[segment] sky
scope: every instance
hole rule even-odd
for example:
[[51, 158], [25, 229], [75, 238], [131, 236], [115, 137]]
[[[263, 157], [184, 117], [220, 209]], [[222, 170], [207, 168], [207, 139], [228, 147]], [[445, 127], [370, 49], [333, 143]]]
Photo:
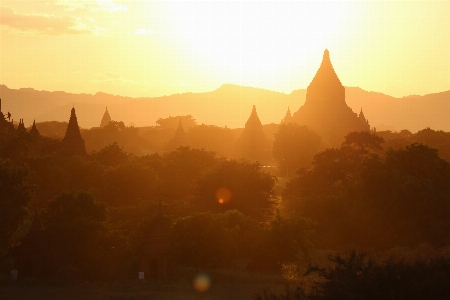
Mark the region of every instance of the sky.
[[225, 83], [262, 88], [287, 93], [307, 87], [318, 69], [325, 49], [329, 50], [332, 63], [343, 85], [356, 87], [397, 97], [435, 93], [450, 90], [450, 1], [297, 1], [293, 2], [265, 1], [137, 1], [51, 0], [15, 1], [0, 0], [0, 83], [14, 89], [31, 87], [40, 90], [95, 94], [99, 91], [116, 95], [136, 97], [153, 97], [180, 93], [213, 91]]

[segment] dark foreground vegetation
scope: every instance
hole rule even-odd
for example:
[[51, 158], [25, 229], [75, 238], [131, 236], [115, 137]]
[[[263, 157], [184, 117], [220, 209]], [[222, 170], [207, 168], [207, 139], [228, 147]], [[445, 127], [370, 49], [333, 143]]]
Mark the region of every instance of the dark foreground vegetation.
[[310, 300], [333, 299], [338, 300], [353, 299], [448, 299], [450, 295], [450, 248], [435, 250], [426, 245], [422, 245], [414, 250], [402, 249], [397, 248], [383, 254], [369, 255], [363, 252], [352, 250], [343, 255], [337, 254], [328, 256], [329, 264], [326, 266], [308, 265], [305, 274], [290, 274], [291, 285], [287, 285], [285, 291], [281, 293], [265, 291], [254, 296], [254, 300]]
[[[320, 139], [305, 128], [282, 126], [277, 137], [289, 140], [289, 130], [315, 143], [298, 160], [295, 151], [284, 151], [282, 144], [277, 146], [276, 158], [281, 166], [281, 174], [290, 178], [275, 178], [256, 162], [218, 156], [215, 152], [189, 147], [180, 147], [172, 151], [138, 155], [127, 152], [115, 142], [85, 156], [65, 156], [60, 154], [58, 140], [24, 132], [0, 141], [0, 286], [11, 300], [41, 292], [45, 299], [59, 299], [51, 291], [62, 291], [60, 295], [71, 294], [73, 298], [120, 299], [198, 299], [245, 299], [250, 299], [254, 291], [262, 291], [256, 299], [449, 299], [450, 257], [450, 164], [434, 147], [413, 141], [398, 148], [383, 148], [384, 137], [372, 132], [351, 132], [339, 148], [328, 148], [316, 153]], [[163, 236], [169, 276], [163, 280], [156, 274], [147, 273], [145, 280], [137, 281], [147, 252], [155, 242], [149, 238], [157, 234]], [[213, 278], [209, 293], [199, 294], [192, 289], [192, 278], [199, 272], [207, 272]], [[11, 269], [19, 270], [19, 281], [10, 281]], [[435, 137], [434, 143], [446, 135], [427, 132]], [[404, 131], [406, 141], [415, 138]], [[346, 249], [370, 249], [352, 251]]]

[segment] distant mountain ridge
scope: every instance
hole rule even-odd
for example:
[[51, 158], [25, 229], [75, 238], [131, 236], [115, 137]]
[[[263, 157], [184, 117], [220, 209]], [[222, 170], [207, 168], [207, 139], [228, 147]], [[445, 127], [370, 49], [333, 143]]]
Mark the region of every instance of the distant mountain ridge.
[[[123, 122], [127, 125], [132, 122], [139, 126], [154, 126], [157, 119], [180, 115], [191, 115], [196, 119], [198, 124], [204, 124], [242, 128], [249, 116], [254, 104], [262, 124], [279, 123], [286, 113], [288, 106], [292, 112], [296, 112], [305, 101], [306, 89], [294, 90], [290, 95], [264, 89], [225, 84], [213, 91], [202, 93], [187, 93], [156, 97], [135, 98], [111, 95], [101, 92], [94, 94], [75, 94], [58, 91], [56, 92], [40, 91], [30, 88], [10, 89], [4, 85], [0, 85], [0, 94], [3, 112], [10, 112], [15, 120], [24, 119], [26, 127], [31, 125], [34, 119], [38, 122], [49, 121], [69, 121], [71, 107], [75, 106], [79, 125], [84, 128], [98, 127], [107, 106], [112, 119]], [[397, 98], [375, 92], [369, 92], [357, 87], [345, 87], [347, 105], [357, 114], [362, 109], [371, 126], [380, 129], [391, 128], [396, 130], [407, 129], [413, 132], [429, 127], [435, 130], [450, 131], [450, 91], [420, 96]]]

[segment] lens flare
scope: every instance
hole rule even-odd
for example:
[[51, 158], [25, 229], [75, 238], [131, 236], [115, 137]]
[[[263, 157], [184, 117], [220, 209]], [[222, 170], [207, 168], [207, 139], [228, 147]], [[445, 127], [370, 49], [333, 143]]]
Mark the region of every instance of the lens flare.
[[228, 203], [231, 199], [232, 198], [232, 194], [230, 190], [229, 189], [225, 187], [220, 187], [222, 188], [217, 189], [215, 195], [215, 197], [218, 203], [220, 204], [224, 204]]
[[201, 272], [194, 278], [193, 285], [196, 291], [203, 293], [204, 292], [208, 291], [211, 285], [211, 280], [208, 274]]

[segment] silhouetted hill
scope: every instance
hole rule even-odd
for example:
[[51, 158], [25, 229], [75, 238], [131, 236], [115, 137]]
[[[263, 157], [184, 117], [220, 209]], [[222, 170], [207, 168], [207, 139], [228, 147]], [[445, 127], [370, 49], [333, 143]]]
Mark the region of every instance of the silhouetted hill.
[[439, 130], [450, 131], [450, 91], [419, 96], [415, 95], [401, 98], [396, 98], [376, 92], [369, 92], [357, 87], [346, 87], [346, 102], [356, 113], [362, 107], [365, 115], [372, 127], [374, 126], [381, 130], [385, 127], [393, 127], [397, 130], [407, 129], [413, 132], [429, 127], [435, 130]]
[[[243, 128], [253, 105], [255, 104], [262, 124], [279, 123], [286, 113], [288, 105], [292, 112], [296, 112], [305, 101], [306, 89], [295, 90], [290, 95], [262, 89], [225, 84], [213, 91], [202, 93], [188, 93], [150, 98], [134, 98], [110, 95], [105, 93], [87, 94], [74, 94], [62, 92], [52, 92], [29, 89], [10, 89], [4, 85], [0, 85], [0, 98], [2, 98], [2, 112], [11, 112], [12, 118], [17, 119], [23, 118], [26, 126], [31, 125], [34, 118], [36, 122], [53, 121], [68, 121], [70, 114], [70, 109], [75, 105], [79, 125], [84, 128], [99, 127], [106, 105], [113, 121], [123, 121], [127, 126], [132, 121], [138, 126], [154, 126], [157, 119], [172, 116], [191, 114], [199, 123], [236, 128]], [[437, 130], [450, 131], [450, 121], [448, 117], [450, 110], [450, 91], [422, 96], [413, 97], [397, 98], [379, 93], [365, 91], [356, 87], [346, 87], [346, 103], [355, 113], [359, 112], [361, 107], [370, 124], [380, 130], [388, 126], [394, 127], [398, 130], [407, 129], [413, 132], [427, 127]]]

